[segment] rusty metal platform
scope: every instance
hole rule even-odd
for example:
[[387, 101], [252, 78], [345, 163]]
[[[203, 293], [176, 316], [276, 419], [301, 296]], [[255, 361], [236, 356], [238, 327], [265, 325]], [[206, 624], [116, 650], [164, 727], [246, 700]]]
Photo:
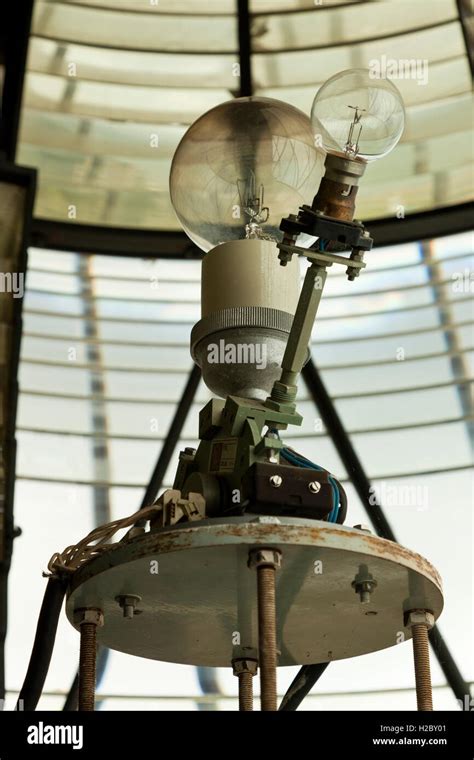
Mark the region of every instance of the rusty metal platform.
[[[442, 611], [443, 601], [440, 578], [435, 568], [419, 555], [397, 544], [353, 528], [294, 518], [246, 517], [206, 520], [147, 534], [116, 546], [77, 571], [72, 578], [67, 600], [67, 616], [72, 623], [74, 608], [97, 607], [103, 610], [106, 624], [98, 630], [98, 641], [112, 649], [147, 658], [199, 666], [229, 666], [233, 657], [257, 657], [256, 573], [246, 566], [249, 549], [259, 547], [274, 547], [282, 551], [282, 567], [277, 573], [277, 636], [280, 653], [279, 665], [307, 664], [347, 658], [387, 648], [411, 637], [410, 629], [404, 627], [404, 612], [416, 608], [431, 609], [436, 619]], [[362, 602], [352, 583], [368, 572], [376, 582], [367, 604]], [[116, 598], [124, 595], [135, 595], [141, 598], [134, 619], [125, 619]]]

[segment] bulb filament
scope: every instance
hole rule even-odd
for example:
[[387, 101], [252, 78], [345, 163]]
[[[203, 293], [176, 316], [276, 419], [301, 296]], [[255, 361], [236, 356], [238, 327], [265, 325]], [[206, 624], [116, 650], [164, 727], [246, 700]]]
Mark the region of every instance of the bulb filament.
[[264, 186], [260, 183], [257, 193], [255, 173], [251, 170], [247, 180], [239, 179], [237, 184], [240, 202], [240, 206], [249, 219], [245, 227], [246, 233], [246, 238], [255, 238], [266, 237], [259, 226], [268, 220], [269, 214], [269, 208], [264, 205]]
[[362, 113], [366, 111], [366, 109], [361, 109], [357, 106], [347, 106], [355, 111], [353, 120], [350, 125], [346, 145], [345, 143], [344, 151], [348, 157], [353, 158], [357, 156], [359, 149], [359, 142], [363, 124], [361, 124]]

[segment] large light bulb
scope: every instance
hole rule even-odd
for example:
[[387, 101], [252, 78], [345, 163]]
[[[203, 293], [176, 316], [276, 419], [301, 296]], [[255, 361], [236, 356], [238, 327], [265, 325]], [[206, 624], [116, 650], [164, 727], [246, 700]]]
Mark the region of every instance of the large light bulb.
[[319, 141], [328, 153], [339, 155], [349, 159], [375, 160], [387, 154], [396, 146], [403, 132], [405, 116], [404, 106], [400, 93], [393, 83], [387, 79], [374, 77], [367, 69], [354, 69], [340, 72], [328, 80], [319, 90], [314, 100], [311, 113], [311, 119], [315, 141]]
[[253, 97], [235, 99], [220, 105], [207, 112], [190, 127], [179, 144], [173, 159], [170, 176], [170, 194], [174, 209], [186, 233], [202, 250], [207, 251], [224, 242], [248, 238], [279, 241], [283, 238], [279, 228], [281, 217], [310, 201], [323, 173], [323, 158], [315, 149], [310, 120], [305, 114], [290, 105], [273, 99]]

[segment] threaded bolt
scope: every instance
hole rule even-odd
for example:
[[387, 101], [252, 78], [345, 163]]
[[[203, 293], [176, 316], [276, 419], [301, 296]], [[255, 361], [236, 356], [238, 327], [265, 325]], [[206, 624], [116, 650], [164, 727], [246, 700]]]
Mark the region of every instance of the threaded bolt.
[[94, 711], [95, 703], [96, 661], [96, 626], [92, 623], [84, 623], [81, 627], [80, 652], [79, 679], [79, 702], [78, 707], [79, 711]]
[[239, 711], [253, 711], [253, 676], [249, 673], [241, 673], [239, 676]]
[[428, 629], [425, 625], [419, 624], [412, 627], [413, 648], [414, 658], [417, 699], [418, 711], [432, 711], [433, 709], [429, 653]]
[[412, 635], [415, 675], [417, 702], [417, 707], [418, 711], [433, 711], [432, 689], [430, 668], [429, 647], [428, 631], [434, 624], [434, 616], [430, 612], [422, 610], [415, 610], [408, 613], [406, 626], [411, 628]]
[[102, 626], [104, 621], [102, 611], [95, 609], [81, 609], [74, 612], [74, 620], [76, 624], [80, 625], [80, 649], [79, 672], [79, 684], [78, 707], [78, 711], [94, 711], [95, 703], [96, 668], [97, 634], [97, 627]]
[[359, 596], [361, 603], [366, 604], [370, 603], [371, 599], [371, 595], [377, 586], [377, 582], [369, 571], [367, 565], [360, 565], [359, 568], [358, 573], [351, 585]]
[[141, 597], [136, 595], [122, 595], [117, 597], [116, 596], [116, 600], [123, 611], [123, 617], [127, 619], [133, 619], [135, 615], [140, 614], [140, 611], [136, 609], [137, 604], [141, 601]]
[[276, 619], [275, 584], [276, 568], [281, 566], [281, 553], [272, 549], [258, 549], [250, 552], [249, 565], [256, 568], [257, 574], [258, 620], [259, 654], [261, 697], [261, 711], [277, 711], [277, 678], [276, 674], [277, 662]]
[[233, 660], [233, 673], [238, 677], [239, 683], [239, 711], [253, 711], [253, 678], [257, 672], [257, 663], [255, 660], [241, 659]]
[[276, 673], [277, 661], [276, 638], [275, 603], [275, 567], [259, 567], [257, 571], [257, 576], [259, 607], [258, 613], [259, 635], [259, 654], [261, 674], [261, 706], [263, 711], [277, 711], [277, 692]]

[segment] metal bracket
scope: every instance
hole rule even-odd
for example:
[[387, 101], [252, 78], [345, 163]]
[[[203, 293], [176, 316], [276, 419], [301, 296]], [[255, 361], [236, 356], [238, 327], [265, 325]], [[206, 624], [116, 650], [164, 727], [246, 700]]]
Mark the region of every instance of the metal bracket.
[[174, 489], [167, 489], [158, 499], [155, 505], [162, 508], [158, 515], [150, 520], [150, 530], [174, 525], [184, 517], [189, 521], [200, 520], [206, 518], [206, 502], [202, 494], [196, 493], [189, 493], [187, 498], [183, 498], [180, 490]]
[[280, 228], [287, 235], [296, 236], [301, 233], [331, 241], [340, 251], [349, 248], [356, 248], [366, 251], [371, 249], [373, 241], [361, 221], [353, 222], [326, 216], [319, 211], [304, 204], [300, 209], [297, 218], [291, 216], [281, 221]]
[[361, 260], [357, 260], [329, 252], [307, 249], [300, 246], [287, 244], [282, 242], [277, 244], [278, 249], [291, 256], [296, 254], [305, 256], [308, 260], [313, 261], [322, 266], [330, 266], [333, 264], [340, 264], [344, 266], [359, 269], [365, 268], [366, 264]]

